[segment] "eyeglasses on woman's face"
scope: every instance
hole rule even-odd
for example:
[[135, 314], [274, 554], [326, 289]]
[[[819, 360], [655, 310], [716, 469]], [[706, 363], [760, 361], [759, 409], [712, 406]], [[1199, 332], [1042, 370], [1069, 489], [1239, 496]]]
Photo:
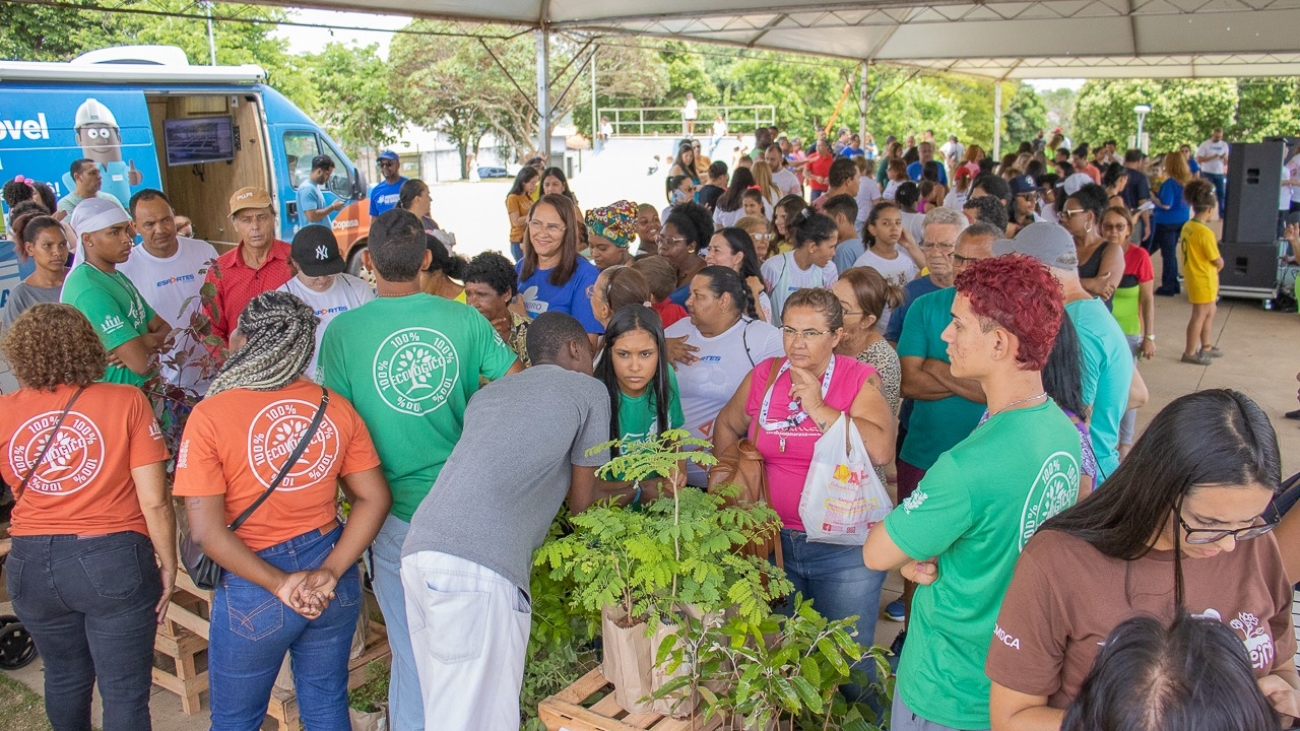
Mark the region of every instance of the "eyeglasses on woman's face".
[[544, 222], [538, 219], [529, 219], [528, 224], [530, 231], [537, 233], [546, 233], [555, 236], [561, 235], [566, 229], [565, 225], [557, 223], [552, 223]]
[[781, 330], [783, 338], [791, 340], [802, 340], [814, 342], [833, 333], [829, 330], [824, 331], [811, 329], [799, 330], [789, 327], [782, 327]]
[[1256, 519], [1256, 525], [1233, 530], [1193, 528], [1186, 522], [1181, 513], [1176, 514], [1178, 521], [1185, 533], [1184, 539], [1187, 544], [1200, 545], [1216, 543], [1231, 535], [1238, 542], [1254, 539], [1272, 531], [1276, 526], [1280, 519], [1274, 506], [1270, 505], [1269, 509], [1264, 516]]
[[1064, 220], [1069, 220], [1072, 216], [1079, 215], [1087, 212], [1086, 209], [1073, 209], [1065, 208], [1060, 211], [1059, 217]]

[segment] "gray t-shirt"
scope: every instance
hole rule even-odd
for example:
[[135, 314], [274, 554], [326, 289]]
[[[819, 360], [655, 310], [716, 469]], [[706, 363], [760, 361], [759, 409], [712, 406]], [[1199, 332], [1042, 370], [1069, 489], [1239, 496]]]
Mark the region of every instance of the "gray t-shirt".
[[59, 303], [62, 286], [49, 288], [31, 286], [25, 282], [21, 282], [10, 290], [5, 306], [0, 312], [0, 330], [7, 329], [22, 312], [37, 304], [46, 303]]
[[608, 392], [597, 379], [545, 363], [487, 385], [471, 398], [464, 414], [464, 431], [432, 488], [412, 517], [410, 530], [402, 550], [403, 557], [423, 551], [437, 551], [471, 561], [493, 570], [528, 592], [532, 553], [540, 546], [571, 485], [571, 466], [602, 466], [608, 459], [607, 451], [588, 457], [585, 451], [609, 440], [610, 410]]

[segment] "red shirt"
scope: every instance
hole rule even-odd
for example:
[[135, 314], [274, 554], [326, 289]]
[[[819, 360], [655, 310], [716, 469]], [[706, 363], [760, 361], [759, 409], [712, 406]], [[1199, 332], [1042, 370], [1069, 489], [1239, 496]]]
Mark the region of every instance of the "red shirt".
[[689, 316], [688, 313], [682, 306], [675, 303], [668, 299], [664, 299], [652, 304], [652, 308], [660, 317], [664, 328], [668, 327], [674, 323]]
[[252, 299], [263, 292], [275, 290], [294, 276], [290, 263], [290, 244], [277, 239], [272, 243], [269, 255], [260, 268], [255, 269], [247, 265], [242, 255], [244, 245], [242, 241], [238, 247], [220, 256], [206, 274], [205, 283], [213, 283], [217, 289], [212, 303], [217, 308], [215, 314], [208, 305], [204, 305], [204, 312], [212, 321], [212, 333], [220, 337], [224, 344], [237, 324], [238, 316]]
[[[805, 167], [807, 171], [812, 176], [816, 177], [809, 177], [809, 185], [811, 189], [824, 191], [829, 189], [828, 181], [824, 180], [828, 177], [830, 168], [834, 161], [834, 156], [816, 154], [816, 155], [809, 157]], [[823, 179], [821, 182], [817, 178]]]

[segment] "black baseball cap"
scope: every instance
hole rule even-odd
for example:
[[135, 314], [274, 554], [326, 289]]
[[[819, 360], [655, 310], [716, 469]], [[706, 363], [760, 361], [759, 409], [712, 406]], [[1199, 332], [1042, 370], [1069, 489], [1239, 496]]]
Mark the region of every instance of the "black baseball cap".
[[306, 226], [296, 233], [291, 244], [291, 256], [298, 268], [307, 276], [316, 277], [342, 273], [346, 268], [346, 263], [340, 255], [337, 241], [330, 227], [315, 224]]

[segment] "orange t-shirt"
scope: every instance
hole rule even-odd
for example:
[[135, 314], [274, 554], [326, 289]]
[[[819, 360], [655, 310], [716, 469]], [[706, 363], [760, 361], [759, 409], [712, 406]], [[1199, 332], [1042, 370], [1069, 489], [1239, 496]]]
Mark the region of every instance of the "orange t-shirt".
[[[25, 488], [18, 494], [10, 531], [15, 536], [58, 535], [93, 536], [128, 531], [149, 535], [130, 470], [135, 468], [168, 460], [169, 454], [149, 403], [139, 388], [122, 384], [96, 383], [86, 387], [59, 429], [54, 442]], [[15, 490], [33, 464], [76, 388], [62, 385], [52, 392], [23, 389], [0, 397], [0, 474]]]
[[[201, 401], [190, 414], [178, 452], [174, 494], [178, 496], [225, 496], [226, 523], [232, 521], [269, 487], [315, 415], [320, 403], [321, 386], [301, 379], [277, 391], [230, 390]], [[380, 462], [368, 430], [351, 404], [336, 392], [329, 391], [330, 401], [318, 430], [301, 458], [273, 493], [235, 533], [255, 552], [327, 525], [336, 516], [336, 478], [378, 467]]]

